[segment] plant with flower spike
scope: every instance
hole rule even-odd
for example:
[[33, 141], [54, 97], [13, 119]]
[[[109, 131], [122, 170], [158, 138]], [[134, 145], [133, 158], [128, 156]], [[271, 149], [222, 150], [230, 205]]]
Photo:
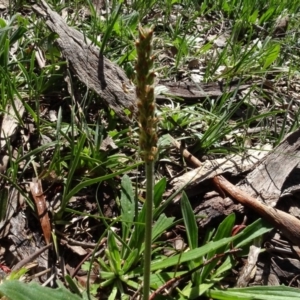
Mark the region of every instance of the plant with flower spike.
[[139, 141], [141, 157], [145, 162], [147, 184], [146, 185], [146, 208], [145, 231], [144, 273], [143, 290], [143, 299], [149, 299], [150, 281], [151, 248], [152, 234], [153, 202], [154, 180], [154, 164], [157, 154], [157, 136], [156, 129], [157, 119], [155, 115], [154, 79], [155, 75], [154, 71], [152, 70], [154, 57], [152, 55], [152, 46], [153, 28], [142, 28], [140, 25], [139, 30], [139, 40], [136, 41], [137, 56], [136, 71], [137, 76], [136, 91], [138, 103], [137, 102], [139, 117], [139, 126], [140, 130], [139, 137]]
[[151, 55], [152, 49], [151, 43], [153, 34], [153, 28], [145, 29], [139, 26], [139, 39], [136, 43], [137, 53], [137, 61], [136, 66], [137, 80], [136, 91], [138, 102], [137, 104], [139, 113], [140, 142], [141, 155], [145, 162], [154, 162], [157, 152], [157, 138], [156, 127], [157, 119], [155, 116], [155, 111], [154, 82], [155, 74], [152, 69], [153, 65], [154, 56]]

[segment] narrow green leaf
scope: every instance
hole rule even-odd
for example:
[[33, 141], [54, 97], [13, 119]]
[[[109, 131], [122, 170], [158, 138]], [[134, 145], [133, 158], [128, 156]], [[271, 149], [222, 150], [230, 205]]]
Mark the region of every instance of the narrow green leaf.
[[207, 296], [217, 300], [217, 299], [228, 300], [290, 300], [295, 299], [295, 300], [300, 298], [300, 290], [295, 288], [284, 286], [255, 286], [257, 287], [241, 288], [231, 288], [224, 290], [210, 290], [206, 292]]
[[109, 280], [113, 280], [117, 277], [116, 276], [113, 272], [109, 271], [111, 272], [106, 272], [101, 270], [100, 273], [100, 278], [102, 279]]
[[154, 191], [154, 205], [156, 209], [161, 203], [163, 194], [165, 192], [166, 186], [166, 179], [165, 177], [160, 180], [160, 181], [155, 184]]
[[274, 46], [273, 45], [270, 51], [268, 53], [266, 57], [265, 62], [263, 68], [263, 69], [267, 69], [278, 57], [280, 52], [280, 45], [278, 44]]
[[123, 268], [122, 269], [124, 274], [126, 274], [128, 271], [132, 266], [138, 257], [138, 249], [134, 249], [134, 250], [130, 252], [128, 256], [124, 262]]
[[259, 219], [250, 225], [243, 231], [235, 236], [227, 238], [224, 238], [218, 241], [214, 242], [214, 241], [210, 242], [203, 246], [199, 248], [194, 249], [187, 252], [170, 257], [161, 261], [153, 262], [151, 270], [153, 271], [176, 265], [180, 260], [180, 263], [191, 261], [199, 258], [205, 255], [211, 251], [215, 251], [220, 248], [236, 240], [241, 239], [243, 240], [236, 247], [240, 247], [248, 242], [261, 235], [271, 230], [273, 227]]
[[[189, 271], [182, 271], [178, 272], [163, 272], [151, 274], [150, 279], [150, 283], [152, 288], [156, 289], [158, 288], [176, 276], [180, 276], [185, 274], [185, 273]], [[140, 279], [142, 280], [142, 276]]]
[[103, 54], [108, 40], [109, 39], [115, 24], [117, 21], [121, 12], [122, 5], [120, 3], [117, 8], [112, 12], [109, 22], [110, 22], [107, 27], [105, 31], [104, 36], [103, 35], [100, 51], [100, 53]]
[[[236, 235], [236, 237], [234, 245], [236, 248], [240, 248], [244, 246], [249, 244], [254, 238], [258, 237], [262, 234], [267, 232], [273, 229], [273, 226], [271, 225], [266, 221], [262, 219], [260, 219], [243, 229], [240, 233]], [[263, 233], [259, 234], [258, 233], [263, 231]]]
[[67, 205], [69, 201], [69, 199], [66, 195], [69, 191], [71, 184], [73, 181], [73, 176], [78, 166], [80, 160], [81, 154], [81, 152], [84, 146], [84, 144], [86, 140], [86, 135], [82, 134], [77, 144], [78, 146], [76, 149], [77, 151], [74, 150], [73, 156], [71, 161], [70, 162], [69, 170], [64, 190], [64, 194], [62, 198], [61, 208], [59, 213], [58, 214], [60, 217], [60, 214], [64, 212], [64, 210]]
[[23, 37], [25, 32], [27, 32], [27, 29], [24, 27], [21, 26], [19, 27], [11, 34], [10, 39], [10, 44], [12, 45], [18, 40]]
[[81, 294], [81, 293], [78, 287], [75, 282], [71, 276], [67, 274], [65, 277], [66, 282], [67, 282], [69, 287], [73, 293], [76, 293], [79, 297]]
[[257, 8], [252, 14], [252, 15], [249, 16], [248, 21], [253, 24], [255, 24], [257, 20], [258, 14], [259, 12]]
[[141, 162], [139, 162], [135, 164], [125, 168], [119, 171], [103, 176], [98, 177], [96, 178], [85, 180], [80, 183], [73, 188], [64, 198], [64, 201], [68, 202], [74, 195], [82, 189], [86, 187], [96, 183], [100, 183], [102, 181], [107, 180], [113, 178], [118, 175], [124, 174], [126, 172], [135, 168], [141, 164]]
[[[230, 237], [233, 226], [235, 222], [235, 216], [236, 215], [232, 214], [228, 216], [220, 223], [220, 224], [214, 237], [213, 236], [213, 241], [217, 241], [222, 239], [223, 238]], [[213, 260], [212, 262], [203, 267], [202, 271], [201, 272], [201, 283], [202, 283], [206, 280], [207, 280], [210, 275], [212, 270], [214, 269], [218, 262], [218, 260]], [[227, 244], [214, 251], [209, 252], [206, 258], [206, 259], [210, 259], [211, 258], [216, 254], [224, 253], [229, 247], [230, 245]]]
[[158, 237], [162, 236], [161, 235], [164, 231], [172, 226], [175, 218], [173, 217], [168, 218], [164, 215], [166, 214], [162, 214], [155, 223], [153, 227], [152, 236], [152, 241], [155, 241]]
[[[127, 240], [129, 235], [131, 226], [135, 216], [135, 197], [131, 181], [128, 175], [124, 175], [121, 182], [121, 197], [120, 202], [121, 206], [122, 222], [122, 236], [123, 242]], [[124, 258], [122, 254], [123, 259], [125, 259], [125, 256]]]
[[198, 229], [194, 213], [189, 201], [189, 200], [185, 192], [183, 192], [182, 195], [180, 203], [181, 203], [181, 210], [187, 234], [188, 242], [190, 249], [194, 249], [198, 247]]
[[6, 69], [8, 67], [9, 55], [9, 51], [10, 43], [8, 39], [5, 42], [3, 49], [3, 53], [1, 59], [2, 57], [2, 66]]
[[108, 238], [107, 243], [109, 255], [111, 259], [110, 263], [114, 266], [115, 272], [119, 273], [121, 269], [121, 258], [118, 246], [117, 247], [116, 239], [114, 234], [111, 230], [109, 231], [108, 232]]
[[234, 225], [235, 221], [235, 214], [229, 214], [219, 225], [217, 231], [214, 237], [213, 238], [214, 241], [218, 240], [222, 238], [231, 236], [232, 229]]
[[[131, 236], [129, 243], [129, 247], [132, 249], [138, 249], [139, 253], [140, 254], [141, 254], [142, 248], [143, 242], [144, 244], [145, 225], [145, 216], [146, 214], [145, 203], [139, 213], [137, 222], [135, 223], [134, 230]], [[138, 260], [138, 259], [134, 262], [136, 263]]]
[[35, 156], [37, 154], [50, 148], [55, 146], [57, 143], [57, 141], [55, 141], [43, 145], [31, 151], [30, 151], [23, 156], [17, 158], [16, 163], [17, 164], [24, 160], [26, 160], [31, 157]]
[[[123, 280], [126, 284], [126, 285], [131, 287], [136, 290], [137, 290], [139, 289], [141, 285], [140, 286], [140, 282], [133, 281], [131, 280], [125, 279]], [[122, 276], [121, 279], [122, 280]]]
[[170, 257], [161, 261], [157, 261], [152, 264], [152, 266], [151, 270], [153, 271], [173, 266], [179, 263], [179, 264], [190, 261], [196, 260], [210, 252], [230, 243], [230, 242], [234, 240], [234, 237], [230, 238], [225, 238], [219, 241], [215, 242], [210, 242], [207, 244], [199, 248], [193, 249], [187, 252]]
[[204, 283], [197, 286], [196, 286], [186, 289], [180, 293], [189, 299], [195, 299], [202, 295], [214, 285], [216, 283]]
[[108, 298], [108, 300], [115, 300], [118, 292], [118, 289], [116, 285], [116, 282], [115, 282], [112, 289], [110, 294]]
[[16, 281], [12, 280], [13, 281], [4, 281], [0, 286], [0, 292], [8, 298], [16, 300], [41, 300], [39, 299], [48, 300], [54, 300], [52, 299], [61, 300], [79, 300], [82, 298], [77, 295], [72, 293], [64, 287], [62, 286], [56, 289], [47, 288], [40, 285], [34, 282], [26, 283], [20, 281]]
[[259, 24], [263, 24], [265, 22], [272, 16], [275, 11], [275, 6], [272, 6], [264, 13], [263, 14], [260, 18], [259, 20]]

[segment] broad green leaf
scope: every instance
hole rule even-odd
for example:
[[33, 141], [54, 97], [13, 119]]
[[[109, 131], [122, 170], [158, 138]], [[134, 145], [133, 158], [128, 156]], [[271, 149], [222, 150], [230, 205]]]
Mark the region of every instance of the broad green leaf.
[[108, 249], [107, 249], [109, 254], [109, 258], [111, 259], [110, 263], [113, 267], [114, 265], [114, 271], [118, 274], [121, 269], [121, 258], [118, 246], [117, 247], [116, 239], [114, 233], [110, 230], [109, 229], [108, 236], [107, 245]]
[[[121, 182], [121, 197], [120, 202], [121, 206], [122, 222], [122, 238], [124, 242], [128, 239], [132, 225], [135, 215], [135, 197], [131, 181], [128, 175], [124, 175]], [[127, 257], [123, 257], [124, 252], [125, 248], [122, 251], [122, 258], [124, 259]]]
[[155, 184], [154, 191], [154, 205], [156, 209], [160, 204], [162, 200], [162, 196], [165, 191], [166, 187], [166, 179], [164, 176], [159, 182]]
[[278, 44], [274, 46], [272, 46], [272, 48], [268, 53], [266, 57], [265, 62], [263, 68], [263, 69], [267, 69], [278, 57], [280, 52], [280, 45]]
[[[231, 269], [236, 265], [236, 261], [235, 260], [232, 256], [227, 256], [223, 263], [221, 265], [216, 271], [216, 272], [213, 273], [210, 278], [212, 280], [220, 280], [222, 276], [222, 274], [225, 274], [225, 272]], [[216, 279], [217, 278], [219, 279]]]
[[[152, 288], [156, 289], [158, 288], [176, 276], [180, 276], [185, 274], [188, 270], [187, 271], [173, 272], [163, 272], [151, 274], [150, 279], [150, 284]], [[144, 278], [140, 277], [140, 281], [141, 280]]]
[[199, 248], [191, 250], [187, 252], [170, 257], [161, 261], [154, 262], [151, 267], [152, 272], [153, 271], [166, 268], [178, 264], [178, 260], [181, 263], [191, 261], [203, 256], [212, 251], [215, 251], [221, 247], [227, 245], [235, 240], [242, 239], [242, 240], [237, 247], [240, 247], [246, 244], [250, 241], [259, 236], [271, 230], [273, 227], [267, 224], [260, 219], [250, 225], [244, 230], [240, 233], [235, 236], [227, 238], [224, 238], [218, 241], [213, 241]]
[[[230, 237], [233, 226], [235, 222], [235, 216], [236, 215], [232, 214], [228, 216], [220, 223], [220, 224], [214, 237], [213, 236], [213, 241], [217, 241], [222, 239], [223, 238]], [[215, 267], [218, 262], [218, 260], [213, 260], [212, 262], [203, 267], [201, 274], [201, 282], [203, 282], [208, 279], [208, 277], [211, 272]], [[222, 247], [215, 251], [211, 251], [207, 256], [206, 259], [210, 259], [211, 258], [216, 254], [224, 253], [229, 247], [231, 245], [226, 245]]]
[[124, 274], [128, 273], [127, 272], [131, 267], [134, 263], [138, 257], [138, 249], [134, 249], [134, 250], [130, 252], [127, 258], [125, 259], [124, 264], [122, 269]]
[[68, 286], [73, 293], [75, 293], [80, 296], [80, 294], [81, 294], [79, 289], [73, 278], [69, 275], [67, 274], [65, 277], [66, 283], [67, 281]]
[[252, 13], [253, 14], [249, 16], [248, 21], [253, 24], [255, 24], [257, 20], [258, 14], [258, 9], [257, 9]]
[[[124, 174], [126, 172], [135, 168], [141, 164], [143, 163], [141, 162], [139, 162], [135, 164], [125, 168], [121, 170], [107, 175], [85, 180], [81, 182], [77, 185], [64, 197], [64, 201], [67, 202], [77, 193], [82, 189], [93, 184], [99, 183], [102, 181], [110, 179], [115, 177], [118, 175]], [[60, 214], [58, 217], [59, 218]]]
[[110, 294], [108, 298], [108, 300], [115, 300], [118, 292], [118, 289], [115, 282], [114, 284]]
[[222, 238], [231, 236], [231, 232], [235, 222], [235, 214], [229, 214], [219, 225], [217, 231], [214, 237], [213, 238], [214, 241], [219, 240]]
[[39, 299], [48, 300], [54, 300], [52, 299], [61, 300], [78, 300], [83, 299], [77, 295], [72, 293], [61, 285], [59, 288], [55, 289], [44, 287], [34, 282], [26, 283], [20, 281], [16, 281], [12, 280], [13, 281], [4, 281], [0, 286], [0, 292], [8, 298], [15, 300], [41, 300]]
[[182, 192], [182, 197], [180, 202], [181, 206], [181, 211], [182, 213], [185, 226], [188, 240], [188, 242], [190, 249], [194, 249], [198, 247], [198, 229], [194, 213], [189, 201], [189, 200], [185, 192]]
[[217, 300], [217, 299], [228, 300], [291, 300], [295, 299], [295, 300], [300, 298], [300, 290], [295, 288], [284, 286], [256, 286], [258, 287], [240, 288], [231, 288], [224, 290], [210, 290], [206, 292], [207, 296]]
[[273, 6], [271, 7], [263, 14], [259, 20], [259, 24], [262, 24], [268, 20], [273, 14], [275, 10], [275, 7]]
[[[99, 263], [102, 268], [103, 271], [101, 272], [102, 274], [104, 270], [104, 272], [109, 272], [112, 270], [108, 267], [110, 266], [100, 257], [97, 258], [97, 259]], [[86, 268], [87, 272], [89, 269], [89, 265], [87, 269]]]
[[152, 234], [152, 241], [156, 241], [154, 240], [159, 237], [165, 230], [172, 226], [175, 218], [173, 217], [168, 218], [164, 215], [166, 214], [162, 214], [155, 223], [153, 227]]
[[[145, 215], [146, 213], [145, 204], [144, 204], [138, 216], [138, 221], [135, 223], [132, 235], [131, 236], [129, 243], [129, 248], [134, 249], [138, 249], [139, 254], [141, 254], [141, 251], [144, 240], [145, 224]], [[136, 263], [138, 260], [135, 261], [135, 262]]]
[[214, 285], [216, 283], [204, 283], [197, 286], [183, 290], [181, 293], [183, 295], [189, 299], [195, 299], [202, 295]]
[[240, 248], [244, 246], [249, 244], [254, 238], [261, 236], [262, 235], [257, 233], [264, 231], [262, 234], [267, 232], [273, 229], [273, 226], [271, 225], [266, 221], [262, 219], [260, 219], [243, 229], [240, 233], [236, 235], [236, 239], [234, 244], [235, 248]]

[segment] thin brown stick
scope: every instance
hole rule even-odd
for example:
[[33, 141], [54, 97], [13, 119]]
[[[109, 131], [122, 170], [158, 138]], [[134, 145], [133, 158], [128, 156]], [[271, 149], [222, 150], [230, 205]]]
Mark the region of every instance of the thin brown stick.
[[17, 263], [12, 269], [12, 271], [18, 270], [20, 269], [27, 264], [31, 262], [52, 246], [52, 243], [50, 243], [46, 245], [27, 257], [26, 257]]
[[213, 178], [213, 182], [220, 188], [228, 194], [234, 199], [243, 204], [249, 207], [259, 214], [269, 222], [277, 228], [280, 229], [285, 236], [287, 238], [296, 245], [300, 246], [300, 222], [297, 218], [282, 211], [271, 207], [264, 204], [233, 185], [222, 176], [217, 176]]
[[201, 166], [202, 164], [200, 160], [199, 160], [194, 156], [186, 149], [183, 147], [182, 146], [178, 141], [173, 138], [172, 137], [172, 142], [175, 147], [180, 150], [180, 151], [182, 155], [185, 159], [191, 165], [196, 168]]

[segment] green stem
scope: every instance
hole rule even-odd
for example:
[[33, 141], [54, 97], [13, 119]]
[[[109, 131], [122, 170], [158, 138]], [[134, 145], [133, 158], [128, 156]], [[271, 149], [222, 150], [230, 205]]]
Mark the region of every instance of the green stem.
[[146, 171], [146, 181], [147, 179], [146, 188], [146, 206], [145, 229], [145, 240], [144, 263], [144, 270], [143, 291], [143, 300], [149, 300], [150, 284], [151, 265], [152, 241], [152, 233], [153, 211], [154, 185], [154, 161], [149, 161], [145, 163]]

